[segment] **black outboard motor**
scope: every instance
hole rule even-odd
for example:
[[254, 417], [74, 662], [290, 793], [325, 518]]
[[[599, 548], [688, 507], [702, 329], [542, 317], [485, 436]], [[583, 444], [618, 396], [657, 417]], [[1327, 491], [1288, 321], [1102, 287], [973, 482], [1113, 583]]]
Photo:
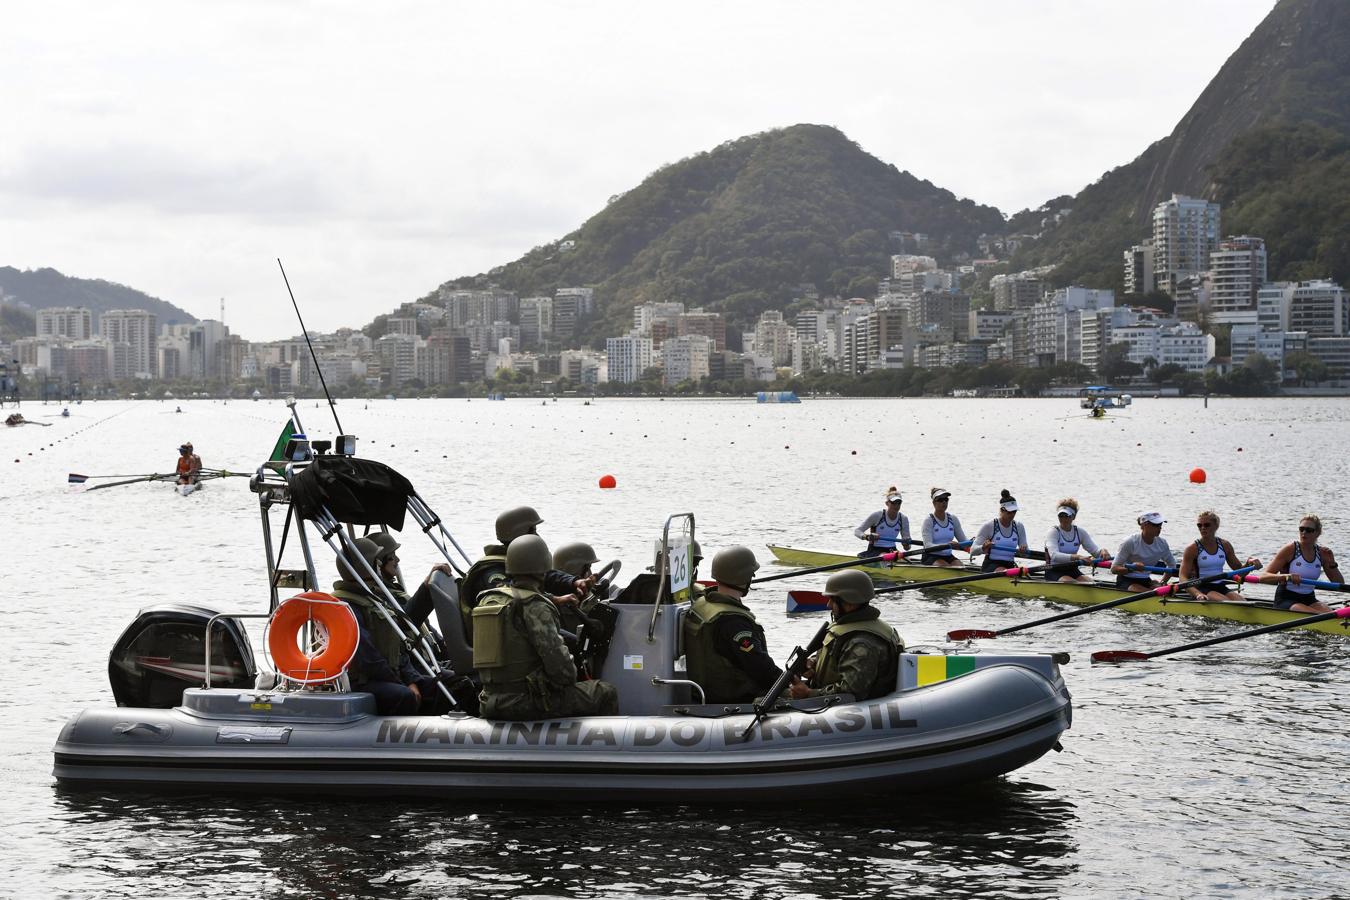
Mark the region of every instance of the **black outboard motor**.
[[[204, 607], [180, 603], [169, 603], [143, 609], [116, 642], [109, 659], [109, 677], [117, 706], [167, 709], [180, 705], [184, 689], [203, 685], [205, 678], [205, 636], [207, 623], [217, 612]], [[212, 687], [249, 688], [254, 685], [256, 669], [252, 648], [246, 632], [238, 619], [222, 618], [212, 628]]]

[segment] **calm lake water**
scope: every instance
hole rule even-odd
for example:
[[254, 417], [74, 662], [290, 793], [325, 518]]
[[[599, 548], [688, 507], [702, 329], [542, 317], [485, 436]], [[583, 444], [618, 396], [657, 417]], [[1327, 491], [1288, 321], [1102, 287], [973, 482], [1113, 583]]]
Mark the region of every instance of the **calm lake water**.
[[[192, 439], [206, 465], [248, 471], [268, 454], [286, 416], [280, 402], [171, 402], [85, 403], [58, 419], [59, 408], [25, 404], [24, 415], [53, 426], [0, 429], [0, 495], [5, 523], [0, 593], [4, 795], [0, 797], [0, 895], [32, 897], [819, 897], [1350, 896], [1350, 864], [1345, 860], [1350, 638], [1288, 632], [1124, 668], [1089, 665], [1094, 648], [1153, 649], [1234, 630], [1230, 623], [1106, 612], [1006, 638], [1006, 646], [1071, 652], [1064, 672], [1077, 708], [1064, 748], [993, 784], [871, 808], [785, 803], [779, 808], [705, 808], [539, 807], [417, 802], [313, 801], [66, 794], [51, 779], [51, 748], [62, 722], [84, 705], [113, 703], [105, 672], [110, 646], [142, 605], [183, 598], [242, 613], [267, 609], [257, 504], [242, 478], [216, 483], [185, 499], [163, 486], [140, 484], [89, 493], [66, 484], [66, 476], [170, 471], [180, 442]], [[336, 409], [362, 454], [388, 462], [408, 476], [471, 553], [489, 540], [497, 511], [526, 502], [540, 510], [551, 546], [582, 538], [624, 565], [621, 581], [645, 567], [666, 515], [693, 510], [706, 553], [740, 542], [762, 550], [767, 542], [854, 552], [862, 547], [850, 532], [896, 483], [917, 534], [931, 484], [945, 487], [969, 532], [994, 514], [1000, 487], [1017, 495], [1033, 546], [1039, 544], [1063, 495], [1081, 500], [1081, 523], [1112, 550], [1144, 509], [1162, 509], [1174, 549], [1193, 538], [1195, 512], [1213, 507], [1239, 553], [1268, 557], [1294, 535], [1300, 513], [1320, 513], [1328, 545], [1350, 558], [1350, 511], [1346, 498], [1349, 400], [1140, 400], [1117, 419], [1087, 421], [1071, 401], [812, 400], [788, 407], [741, 401], [345, 401]], [[999, 627], [1048, 614], [1048, 603], [947, 592], [911, 592], [884, 601], [883, 614], [914, 644], [936, 642], [951, 627]], [[813, 576], [763, 586], [750, 599], [780, 660], [821, 621], [784, 615], [785, 590], [824, 583]], [[401, 554], [410, 578], [434, 562], [428, 547], [410, 541]], [[299, 409], [311, 434], [332, 431], [331, 415], [307, 400]], [[1188, 471], [1205, 467], [1209, 483], [1189, 484]], [[598, 490], [600, 475], [614, 474], [618, 489]]]

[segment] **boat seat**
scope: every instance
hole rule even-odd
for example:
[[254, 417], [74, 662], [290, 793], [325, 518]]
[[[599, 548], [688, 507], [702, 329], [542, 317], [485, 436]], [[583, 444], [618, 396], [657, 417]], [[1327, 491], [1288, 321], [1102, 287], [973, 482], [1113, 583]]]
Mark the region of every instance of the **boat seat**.
[[466, 675], [474, 672], [472, 648], [465, 633], [463, 618], [459, 608], [459, 588], [455, 580], [441, 571], [433, 571], [429, 585], [435, 612], [450, 664], [457, 674]]

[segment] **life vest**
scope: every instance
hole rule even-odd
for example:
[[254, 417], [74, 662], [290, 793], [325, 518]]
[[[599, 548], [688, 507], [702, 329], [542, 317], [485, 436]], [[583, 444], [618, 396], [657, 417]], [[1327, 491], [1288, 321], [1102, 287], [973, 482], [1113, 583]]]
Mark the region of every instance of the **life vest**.
[[474, 666], [487, 693], [531, 694], [530, 682], [539, 683], [543, 672], [542, 660], [525, 633], [522, 613], [526, 604], [544, 602], [556, 620], [559, 614], [550, 600], [538, 591], [503, 584], [485, 591], [472, 611]]
[[866, 696], [857, 696], [857, 700], [873, 699], [895, 690], [898, 660], [899, 653], [905, 648], [903, 640], [893, 627], [876, 617], [861, 621], [837, 622], [831, 625], [819, 651], [812, 680], [814, 685], [823, 686], [838, 682], [840, 678], [838, 666], [848, 642], [863, 634], [870, 634], [884, 642], [888, 648], [887, 662], [873, 684], [869, 685]]
[[756, 621], [753, 613], [736, 598], [711, 590], [692, 602], [684, 623], [684, 642], [688, 677], [703, 687], [708, 703], [747, 702], [754, 699], [760, 687], [742, 671], [734, 666], [717, 650], [714, 623], [723, 616], [732, 615], [744, 618], [760, 642], [764, 640], [763, 629]]
[[398, 670], [404, 646], [403, 637], [398, 631], [376, 608], [377, 602], [374, 598], [362, 593], [365, 589], [357, 582], [342, 580], [333, 583], [332, 596], [342, 599], [352, 606], [368, 631], [375, 647], [388, 662], [393, 669]]

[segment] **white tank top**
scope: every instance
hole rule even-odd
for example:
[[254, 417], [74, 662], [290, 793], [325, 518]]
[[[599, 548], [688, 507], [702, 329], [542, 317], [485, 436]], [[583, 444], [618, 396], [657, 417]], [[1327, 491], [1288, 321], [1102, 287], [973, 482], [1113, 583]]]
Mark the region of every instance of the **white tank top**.
[[1077, 527], [1073, 526], [1071, 537], [1066, 537], [1062, 529], [1056, 528], [1057, 546], [1057, 552], [1070, 555], [1076, 554], [1081, 548], [1081, 539], [1079, 536]]
[[991, 559], [1002, 562], [1009, 562], [1014, 561], [1017, 550], [1020, 546], [1016, 521], [1010, 526], [1010, 533], [1005, 533], [996, 519], [993, 523], [993, 531], [989, 556]]
[[1220, 544], [1216, 553], [1211, 554], [1206, 551], [1201, 540], [1196, 540], [1197, 549], [1196, 560], [1198, 577], [1207, 578], [1213, 578], [1221, 575], [1225, 568], [1227, 561], [1222, 545]]
[[[933, 545], [948, 544], [955, 539], [955, 528], [950, 519], [940, 523], [933, 514], [929, 514], [929, 519], [932, 523], [931, 531], [933, 539]], [[949, 557], [953, 555], [951, 548], [933, 551], [932, 555], [937, 556]]]
[[888, 521], [885, 511], [883, 509], [879, 521], [874, 525], [873, 530], [877, 535], [873, 545], [878, 548], [889, 550], [894, 549], [902, 531], [902, 516], [898, 514], [893, 524]]
[[[1320, 546], [1314, 548], [1313, 559], [1309, 561], [1303, 558], [1300, 548], [1296, 542], [1292, 558], [1286, 571], [1291, 574], [1299, 574], [1303, 580], [1319, 580], [1323, 570], [1320, 555]], [[1284, 585], [1285, 589], [1293, 593], [1305, 595], [1313, 593], [1313, 588], [1306, 584], [1296, 584], [1289, 582]]]

